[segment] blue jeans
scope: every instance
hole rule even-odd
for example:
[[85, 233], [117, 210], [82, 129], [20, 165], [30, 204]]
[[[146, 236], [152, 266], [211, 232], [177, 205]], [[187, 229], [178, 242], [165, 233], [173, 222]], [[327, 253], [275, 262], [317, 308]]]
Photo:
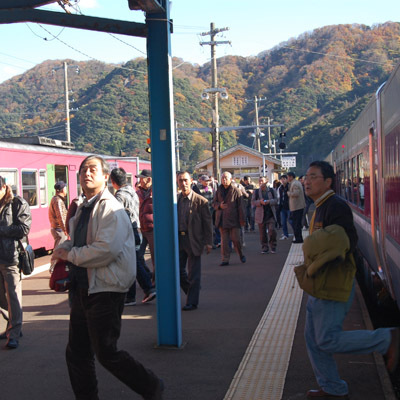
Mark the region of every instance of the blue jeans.
[[283, 230], [283, 234], [287, 237], [289, 236], [288, 232], [288, 228], [287, 224], [289, 219], [290, 214], [290, 210], [288, 208], [287, 210], [283, 209], [282, 209], [280, 213], [281, 215], [281, 223]]
[[308, 354], [318, 385], [326, 392], [333, 395], [344, 395], [348, 393], [348, 387], [346, 382], [340, 378], [334, 358], [333, 354], [337, 353], [360, 354], [367, 354], [376, 351], [382, 354], [386, 353], [391, 342], [391, 328], [382, 328], [375, 330], [364, 330], [342, 331], [342, 325], [345, 317], [351, 306], [354, 296], [354, 285], [350, 296], [348, 302], [342, 302], [323, 300], [309, 295], [306, 311], [306, 316], [305, 337]]
[[144, 257], [144, 252], [136, 251], [137, 268], [137, 272], [136, 279], [130, 288], [127, 294], [127, 299], [136, 299], [136, 281], [138, 282], [143, 291], [146, 297], [153, 292], [155, 292], [155, 288], [152, 284], [152, 276], [146, 264]]

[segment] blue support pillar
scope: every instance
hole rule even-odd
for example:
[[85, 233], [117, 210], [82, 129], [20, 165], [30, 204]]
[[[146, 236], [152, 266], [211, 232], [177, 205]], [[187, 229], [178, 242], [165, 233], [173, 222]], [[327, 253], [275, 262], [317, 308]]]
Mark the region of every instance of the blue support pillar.
[[175, 153], [172, 76], [172, 62], [170, 46], [170, 37], [169, 2], [165, 0], [165, 13], [147, 14], [146, 24], [148, 28], [147, 46], [149, 82], [150, 122], [153, 188], [154, 229], [157, 297], [158, 338], [158, 346], [173, 346], [180, 347], [182, 343], [179, 274], [179, 261], [177, 227], [177, 217], [175, 163]]

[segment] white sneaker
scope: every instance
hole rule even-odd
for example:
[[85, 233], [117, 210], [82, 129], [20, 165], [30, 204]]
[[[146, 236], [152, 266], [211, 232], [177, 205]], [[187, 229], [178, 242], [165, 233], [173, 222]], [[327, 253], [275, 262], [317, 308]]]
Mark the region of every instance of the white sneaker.
[[280, 239], [278, 240], [287, 240], [288, 238], [288, 236], [282, 235]]

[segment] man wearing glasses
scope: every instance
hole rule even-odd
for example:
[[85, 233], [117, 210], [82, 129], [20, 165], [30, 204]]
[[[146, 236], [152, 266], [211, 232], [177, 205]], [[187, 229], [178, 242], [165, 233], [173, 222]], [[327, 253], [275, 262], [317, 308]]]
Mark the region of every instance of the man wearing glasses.
[[[327, 294], [320, 291], [316, 293], [316, 297], [309, 295], [306, 310], [305, 338], [308, 354], [320, 389], [314, 390], [308, 390], [307, 399], [348, 399], [348, 384], [340, 378], [333, 355], [337, 353], [356, 354], [367, 354], [376, 351], [384, 355], [387, 369], [392, 374], [395, 370], [398, 362], [399, 352], [399, 329], [385, 328], [374, 330], [364, 330], [342, 331], [343, 321], [351, 306], [354, 296], [354, 277], [352, 287], [350, 282], [347, 301], [339, 301], [328, 299], [334, 297], [336, 293], [332, 287], [331, 283], [340, 276], [340, 269], [336, 268], [327, 280], [326, 289]], [[331, 165], [324, 161], [316, 161], [311, 163], [305, 176], [305, 193], [314, 201], [316, 208], [310, 223], [310, 236], [306, 241], [316, 236], [312, 233], [333, 225], [338, 225], [344, 229], [350, 244], [350, 249], [347, 253], [345, 259], [323, 264], [322, 268], [333, 268], [343, 264], [349, 268], [356, 269], [352, 253], [356, 248], [358, 237], [353, 221], [352, 211], [345, 201], [336, 195], [334, 191], [335, 174]], [[332, 250], [336, 242], [331, 242]], [[312, 278], [318, 280], [317, 274]]]

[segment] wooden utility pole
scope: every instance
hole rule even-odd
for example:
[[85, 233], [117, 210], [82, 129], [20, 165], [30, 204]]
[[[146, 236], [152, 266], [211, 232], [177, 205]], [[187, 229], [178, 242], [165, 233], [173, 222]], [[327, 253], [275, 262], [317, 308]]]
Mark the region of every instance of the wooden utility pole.
[[[201, 42], [200, 45], [211, 45], [211, 60], [212, 82], [212, 88], [206, 92], [211, 93], [212, 99], [213, 114], [212, 123], [212, 142], [213, 164], [213, 174], [219, 183], [220, 181], [220, 146], [219, 123], [218, 98], [218, 93], [223, 93], [217, 87], [217, 78], [216, 45], [221, 44], [230, 44], [230, 41], [215, 41], [215, 36], [219, 33], [230, 29], [228, 28], [216, 29], [214, 23], [210, 23], [210, 31], [200, 34], [203, 36], [210, 35], [210, 42]], [[227, 97], [225, 90], [225, 96]]]
[[257, 149], [260, 153], [261, 151], [261, 145], [259, 124], [258, 109], [258, 102], [264, 101], [267, 99], [265, 98], [258, 98], [255, 95], [254, 100], [247, 100], [246, 98], [246, 102], [254, 102], [255, 106], [255, 118], [256, 128], [255, 135], [256, 151]]

